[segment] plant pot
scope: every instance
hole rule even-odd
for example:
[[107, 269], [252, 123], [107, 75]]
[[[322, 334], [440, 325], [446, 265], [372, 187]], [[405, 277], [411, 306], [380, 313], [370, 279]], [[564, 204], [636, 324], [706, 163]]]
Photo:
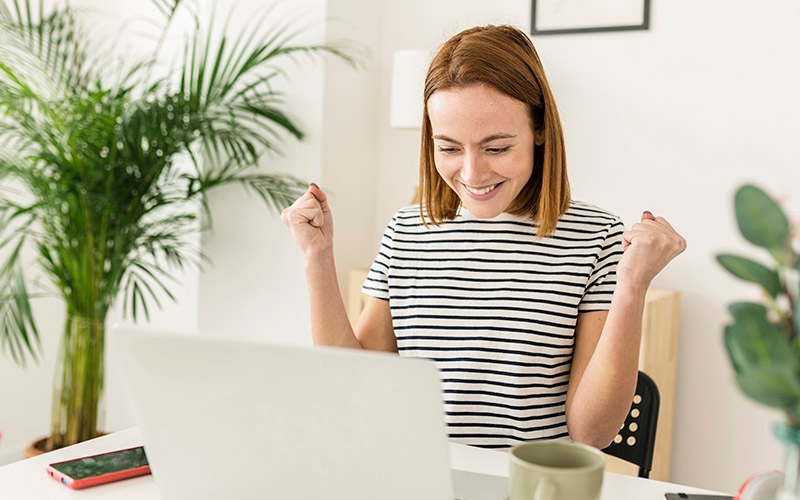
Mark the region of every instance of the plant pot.
[[[31, 443], [24, 451], [24, 458], [30, 458], [41, 455], [50, 451], [53, 451], [49, 447], [49, 443], [50, 437], [48, 436], [37, 440]], [[107, 435], [106, 433], [102, 433], [101, 436]]]
[[30, 458], [46, 453], [47, 441], [49, 440], [49, 436], [35, 441], [28, 446], [24, 451], [24, 458]]

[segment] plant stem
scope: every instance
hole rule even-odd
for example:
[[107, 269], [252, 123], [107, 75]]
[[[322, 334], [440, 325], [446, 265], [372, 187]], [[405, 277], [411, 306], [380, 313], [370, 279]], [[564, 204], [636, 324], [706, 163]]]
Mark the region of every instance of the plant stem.
[[53, 414], [49, 449], [53, 449], [94, 438], [101, 434], [98, 428], [98, 414], [103, 387], [104, 367], [104, 318], [88, 318], [68, 312], [65, 327], [54, 391]]

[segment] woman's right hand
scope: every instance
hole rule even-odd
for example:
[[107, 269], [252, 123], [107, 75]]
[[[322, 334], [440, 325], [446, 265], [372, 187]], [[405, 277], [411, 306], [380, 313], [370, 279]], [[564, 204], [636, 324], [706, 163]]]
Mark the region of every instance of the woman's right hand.
[[281, 220], [291, 230], [292, 236], [304, 255], [308, 255], [330, 250], [333, 243], [333, 223], [332, 216], [325, 193], [313, 182], [306, 193], [295, 201], [291, 206], [283, 210], [281, 214]]

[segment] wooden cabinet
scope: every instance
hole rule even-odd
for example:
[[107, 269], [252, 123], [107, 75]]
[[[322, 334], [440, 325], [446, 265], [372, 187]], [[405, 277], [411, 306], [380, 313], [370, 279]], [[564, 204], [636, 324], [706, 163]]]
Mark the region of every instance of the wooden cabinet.
[[[639, 369], [651, 376], [658, 386], [660, 395], [660, 403], [659, 418], [653, 464], [649, 478], [669, 482], [672, 441], [678, 342], [678, 332], [680, 308], [680, 294], [676, 291], [657, 289], [650, 289], [647, 293], [643, 319], [643, 329], [639, 365]], [[345, 299], [348, 315], [352, 324], [355, 323], [368, 297], [360, 291], [368, 273], [366, 269], [351, 270], [348, 281], [348, 293]], [[607, 470], [636, 476], [639, 467], [608, 455]]]

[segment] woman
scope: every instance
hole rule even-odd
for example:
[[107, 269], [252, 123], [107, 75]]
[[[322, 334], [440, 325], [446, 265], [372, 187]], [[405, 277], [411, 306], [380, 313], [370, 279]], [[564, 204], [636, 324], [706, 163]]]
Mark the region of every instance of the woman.
[[441, 372], [450, 438], [472, 445], [503, 448], [525, 440], [566, 437], [601, 448], [609, 444], [625, 419], [635, 389], [645, 294], [654, 276], [686, 247], [685, 241], [664, 218], [646, 212], [627, 232], [619, 218], [597, 207], [570, 199], [563, 135], [557, 109], [536, 51], [525, 33], [509, 26], [485, 26], [466, 30], [449, 39], [435, 54], [426, 77], [420, 173], [421, 205], [399, 210], [386, 230], [380, 249], [363, 289], [370, 296], [355, 330], [350, 326], [338, 288], [332, 247], [333, 225], [325, 194], [316, 184], [281, 215], [304, 255], [310, 296], [312, 333], [315, 344], [378, 350], [435, 359]]

